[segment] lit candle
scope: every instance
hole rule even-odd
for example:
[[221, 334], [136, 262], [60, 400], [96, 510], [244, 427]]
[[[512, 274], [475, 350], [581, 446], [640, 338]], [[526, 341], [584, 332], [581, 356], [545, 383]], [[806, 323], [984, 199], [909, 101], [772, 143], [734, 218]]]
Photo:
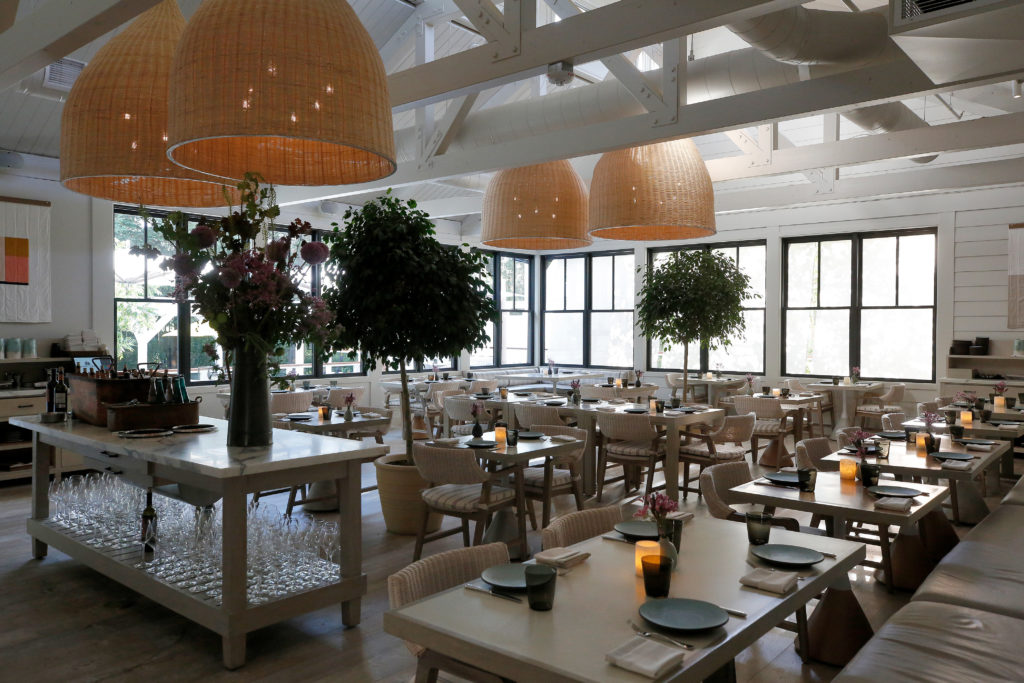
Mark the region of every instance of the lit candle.
[[660, 547], [658, 542], [654, 541], [646, 541], [642, 540], [635, 543], [635, 568], [636, 576], [643, 577], [641, 558], [653, 555], [660, 556]]
[[319, 411], [321, 420], [326, 421], [330, 418], [330, 411], [331, 409], [329, 405], [323, 405], [319, 407]]
[[857, 464], [854, 460], [848, 459], [842, 459], [840, 462], [840, 478], [843, 480], [853, 480], [856, 478]]
[[506, 443], [507, 431], [507, 427], [503, 425], [496, 425], [494, 430], [495, 434], [495, 440], [500, 444]]
[[772, 391], [772, 395], [775, 397], [780, 397], [781, 395], [781, 389], [779, 388], [773, 388]]
[[709, 380], [713, 378], [713, 373], [709, 371], [709, 372], [706, 373], [705, 378]]
[[1005, 412], [1006, 405], [1006, 401], [1005, 397], [1001, 396], [995, 396], [993, 402], [993, 408], [994, 412]]
[[851, 377], [847, 376], [843, 378], [843, 385], [851, 385], [852, 383]]
[[615, 387], [617, 388], [621, 388], [622, 386], [622, 379], [620, 378], [616, 378], [615, 381]]
[[928, 444], [927, 442], [928, 436], [926, 432], [917, 432], [915, 442], [917, 450], [927, 449]]
[[971, 428], [973, 421], [973, 411], [962, 411], [960, 414], [961, 424], [966, 428]]

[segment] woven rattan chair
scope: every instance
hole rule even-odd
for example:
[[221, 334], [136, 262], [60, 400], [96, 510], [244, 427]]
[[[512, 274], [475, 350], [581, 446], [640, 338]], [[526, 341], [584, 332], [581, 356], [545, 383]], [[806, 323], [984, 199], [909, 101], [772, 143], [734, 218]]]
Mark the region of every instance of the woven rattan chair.
[[580, 393], [582, 398], [610, 400], [615, 399], [619, 397], [615, 387], [596, 386], [592, 384], [581, 384]]
[[[353, 431], [349, 432], [348, 438], [360, 440], [364, 438], [373, 438], [379, 444], [383, 444], [383, 438], [389, 427], [382, 426], [364, 431]], [[375, 413], [387, 418], [390, 422], [394, 412], [391, 409], [368, 406], [355, 406], [354, 410], [360, 413]]]
[[[388, 577], [387, 585], [390, 608], [395, 609], [475, 579], [488, 567], [509, 563], [508, 547], [502, 543], [492, 543], [473, 547], [446, 551], [413, 563]], [[454, 659], [428, 650], [417, 644], [406, 641], [406, 646], [418, 659], [415, 681], [436, 681], [437, 672], [443, 671], [456, 675], [463, 679], [488, 683], [501, 683], [501, 678]]]
[[270, 403], [271, 413], [289, 413], [304, 412], [310, 409], [312, 399], [314, 395], [313, 392], [300, 391], [302, 392], [295, 392], [272, 393]]
[[728, 382], [720, 387], [718, 398], [714, 407], [727, 411], [734, 409], [735, 401], [735, 397], [739, 395], [746, 383], [745, 380], [740, 379]]
[[[664, 460], [664, 441], [652, 424], [649, 415], [638, 415], [622, 413], [596, 413], [597, 425], [602, 437], [599, 451], [598, 466], [598, 484], [597, 501], [601, 502], [605, 483], [623, 480], [628, 491], [630, 483], [628, 469], [633, 468], [646, 469], [647, 474], [644, 494], [649, 494], [654, 490], [653, 477], [658, 463]], [[622, 465], [624, 473], [622, 477], [606, 480], [607, 467], [609, 462]]]
[[577, 510], [583, 510], [584, 499], [581, 475], [582, 461], [587, 439], [587, 431], [559, 424], [557, 425], [533, 425], [534, 430], [550, 436], [557, 435], [571, 436], [581, 441], [577, 448], [567, 455], [551, 458], [547, 458], [543, 467], [529, 467], [523, 469], [523, 483], [528, 505], [533, 505], [528, 501], [539, 500], [542, 506], [542, 528], [550, 524], [551, 502], [552, 497], [558, 495], [574, 495]]
[[[474, 404], [483, 407], [483, 402], [474, 400], [468, 397], [461, 397], [453, 399], [448, 395], [444, 401], [443, 408], [449, 419], [450, 429], [450, 436], [464, 436], [472, 433], [475, 418], [472, 414], [472, 408]], [[479, 416], [483, 428], [488, 424], [491, 418], [490, 412], [485, 409]]]
[[890, 386], [887, 391], [875, 390], [866, 392], [860, 399], [856, 408], [855, 417], [859, 425], [864, 426], [868, 420], [879, 420], [884, 413], [900, 412], [904, 409], [899, 403], [903, 401], [906, 385], [902, 383], [897, 383]]
[[616, 505], [604, 507], [569, 513], [554, 520], [542, 532], [542, 548], [566, 547], [608, 532], [612, 530], [616, 524], [622, 521], [622, 514], [620, 508]]
[[907, 421], [907, 417], [905, 413], [901, 412], [883, 414], [881, 420], [883, 431], [903, 431], [902, 423]]
[[[675, 398], [678, 394], [678, 390], [682, 389], [684, 385], [683, 377], [684, 373], [666, 373], [666, 384], [671, 390], [671, 397]], [[688, 392], [689, 396], [683, 396], [682, 399], [684, 402], [688, 401], [694, 401], [698, 400], [698, 395], [697, 391], [698, 387], [703, 385], [697, 385], [691, 382], [688, 387]], [[702, 392], [699, 397], [707, 400], [707, 395]]]
[[436, 392], [433, 397], [432, 405], [437, 407], [437, 412], [432, 411], [428, 412], [428, 425], [432, 434], [442, 435], [444, 422], [443, 417], [447, 399], [453, 396], [461, 396], [465, 394], [464, 390], [460, 388], [453, 388]]
[[[716, 518], [746, 523], [745, 513], [750, 506], [739, 509], [734, 508], [729, 493], [730, 489], [753, 480], [750, 469], [745, 461], [740, 461], [714, 465], [703, 470], [700, 475], [700, 484], [705, 502], [711, 515]], [[810, 527], [801, 527], [795, 518], [773, 517], [772, 526], [777, 526], [793, 531], [802, 531], [819, 534], [823, 533]], [[774, 506], [764, 506], [764, 511], [773, 515]]]
[[565, 425], [567, 421], [559, 415], [558, 407], [521, 403], [519, 404], [513, 404], [513, 409], [516, 423], [520, 429], [532, 429], [534, 425]]
[[497, 393], [499, 386], [499, 379], [476, 379], [471, 381], [469, 388], [469, 393], [473, 394], [478, 393]]
[[932, 402], [920, 402], [916, 404], [917, 417], [922, 417], [926, 411], [927, 412], [938, 413], [940, 405], [936, 400]]
[[753, 412], [744, 415], [728, 416], [724, 418], [724, 423], [715, 431], [703, 431], [699, 433], [687, 430], [688, 443], [680, 447], [680, 461], [683, 465], [684, 481], [682, 489], [684, 501], [691, 490], [701, 496], [700, 488], [690, 488], [690, 464], [696, 464], [701, 472], [707, 467], [719, 463], [744, 459], [747, 449], [743, 444], [752, 438], [756, 417]]
[[354, 403], [358, 404], [361, 400], [365, 392], [365, 388], [361, 387], [333, 387], [329, 389], [326, 399], [327, 404], [335, 409], [345, 409], [345, 398], [351, 394], [354, 398]]
[[802, 439], [795, 446], [796, 454], [795, 458], [797, 467], [804, 468], [809, 468], [822, 471], [838, 471], [838, 464], [822, 460], [833, 452], [831, 441], [826, 437]]
[[811, 390], [796, 379], [787, 379], [786, 383], [791, 392], [798, 394], [803, 393], [813, 393], [821, 395], [821, 399], [816, 401], [810, 405], [809, 412], [816, 417], [822, 434], [825, 434], [825, 427], [824, 414], [829, 413], [829, 425], [834, 425], [835, 419], [835, 407], [831, 391], [825, 390]]
[[758, 451], [758, 440], [765, 439], [776, 442], [777, 464], [779, 466], [787, 464], [788, 456], [785, 445], [785, 438], [795, 432], [796, 418], [800, 411], [796, 409], [784, 409], [779, 399], [738, 395], [735, 399], [735, 409], [738, 414], [745, 414], [753, 412], [757, 417], [751, 439], [751, 449], [752, 459], [756, 459]]
[[839, 448], [843, 448], [852, 445], [853, 441], [853, 435], [857, 432], [865, 430], [858, 426], [853, 426], [838, 430], [835, 435], [837, 443]]
[[445, 448], [416, 443], [413, 447], [413, 458], [420, 475], [432, 485], [420, 492], [425, 505], [414, 551], [414, 561], [420, 558], [424, 543], [458, 533], [460, 529], [443, 530], [427, 535], [426, 531], [430, 510], [460, 519], [464, 545], [469, 546], [469, 521], [475, 521], [473, 545], [479, 545], [483, 537], [484, 528], [492, 513], [502, 508], [516, 506], [515, 491], [497, 484], [501, 481], [480, 466], [475, 453], [470, 449]]

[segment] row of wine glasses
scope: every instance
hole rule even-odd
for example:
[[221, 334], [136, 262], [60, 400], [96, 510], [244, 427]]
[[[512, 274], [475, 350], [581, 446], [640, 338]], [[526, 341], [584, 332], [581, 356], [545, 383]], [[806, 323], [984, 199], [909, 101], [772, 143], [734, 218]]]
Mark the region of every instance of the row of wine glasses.
[[[50, 484], [50, 523], [81, 542], [118, 557], [161, 580], [216, 604], [222, 601], [222, 556], [223, 528], [220, 504], [198, 508], [177, 499], [159, 495], [152, 496], [157, 522], [146, 525], [144, 539], [141, 518], [146, 502], [146, 492], [108, 473], [71, 476]], [[247, 508], [247, 598], [250, 603], [259, 604], [338, 581], [338, 524], [307, 517], [286, 517], [275, 507], [265, 503]]]

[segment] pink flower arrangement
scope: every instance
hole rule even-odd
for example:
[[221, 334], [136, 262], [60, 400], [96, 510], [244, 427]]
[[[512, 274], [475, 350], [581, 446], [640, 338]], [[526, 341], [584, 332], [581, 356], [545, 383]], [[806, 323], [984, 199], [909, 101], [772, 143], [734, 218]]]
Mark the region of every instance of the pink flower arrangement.
[[861, 430], [856, 430], [849, 437], [853, 445], [856, 447], [857, 451], [856, 455], [863, 457], [866, 453], [864, 445], [864, 441], [868, 439], [872, 438], [876, 435], [872, 432]]
[[348, 407], [352, 406], [355, 402], [355, 397], [353, 393], [349, 393], [344, 399], [344, 404]]
[[483, 408], [482, 404], [474, 402], [471, 407], [471, 415], [476, 418], [483, 412]]
[[642, 519], [652, 518], [660, 528], [669, 513], [674, 512], [678, 510], [678, 502], [668, 497], [667, 495], [660, 492], [655, 492], [648, 495], [643, 498], [643, 507], [633, 516]]
[[1002, 395], [1007, 389], [1007, 383], [1004, 381], [999, 381], [993, 386], [993, 390], [995, 394]]
[[932, 425], [940, 420], [940, 416], [936, 413], [931, 411], [926, 411], [922, 413], [921, 418], [927, 427], [931, 427]]
[[580, 390], [581, 385], [581, 381], [577, 379], [575, 380], [570, 381], [570, 387], [573, 392]]
[[857, 376], [859, 377], [861, 373], [860, 368], [859, 366], [853, 366], [851, 369], [851, 376]]
[[973, 403], [976, 399], [978, 395], [974, 392], [970, 392], [958, 391], [953, 398], [957, 402], [968, 402]]
[[751, 386], [754, 379], [754, 377], [751, 373], [747, 373], [745, 376], [746, 383]]

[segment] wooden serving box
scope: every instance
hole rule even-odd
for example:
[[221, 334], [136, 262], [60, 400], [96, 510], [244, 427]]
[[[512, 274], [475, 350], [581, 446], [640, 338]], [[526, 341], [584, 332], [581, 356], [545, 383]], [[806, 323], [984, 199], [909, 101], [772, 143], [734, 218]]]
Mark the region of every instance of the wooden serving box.
[[106, 407], [106, 426], [111, 431], [117, 431], [148, 428], [160, 428], [181, 425], [191, 425], [199, 422], [199, 400], [182, 404], [111, 404]]
[[145, 401], [148, 396], [150, 382], [149, 378], [133, 379], [100, 379], [78, 374], [67, 375], [70, 392], [71, 407], [76, 418], [97, 426], [107, 426], [107, 404], [127, 403], [133, 400]]

